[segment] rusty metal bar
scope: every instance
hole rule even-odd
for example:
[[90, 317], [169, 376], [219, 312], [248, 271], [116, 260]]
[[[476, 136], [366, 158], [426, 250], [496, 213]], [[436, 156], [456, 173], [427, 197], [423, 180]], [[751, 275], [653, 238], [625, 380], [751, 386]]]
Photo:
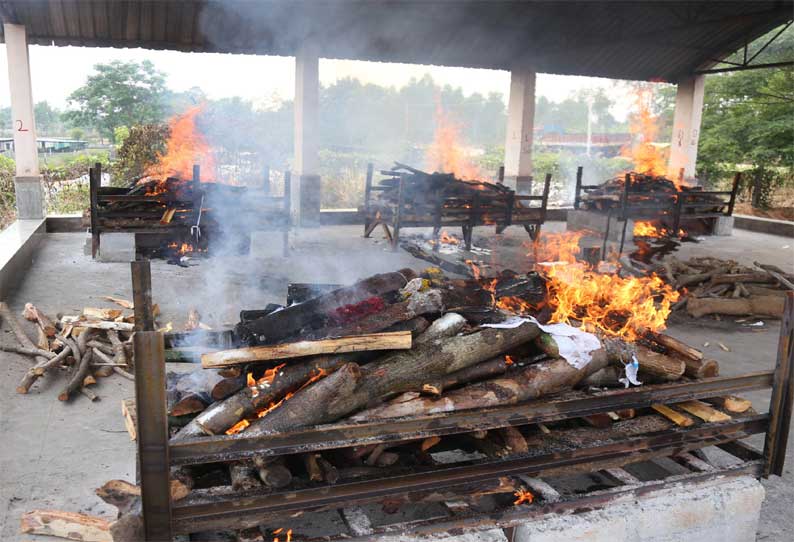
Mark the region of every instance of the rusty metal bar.
[[101, 163], [96, 163], [94, 168], [89, 168], [89, 185], [90, 207], [91, 212], [90, 217], [90, 222], [92, 241], [91, 248], [92, 258], [95, 259], [100, 248], [100, 227], [98, 201], [98, 193], [101, 182]]
[[435, 468], [429, 471], [372, 480], [345, 483], [318, 488], [272, 493], [250, 494], [243, 498], [233, 495], [187, 499], [175, 504], [173, 510], [175, 532], [192, 532], [217, 528], [223, 526], [237, 528], [245, 525], [246, 521], [262, 521], [267, 514], [277, 514], [338, 506], [349, 506], [354, 503], [376, 500], [394, 494], [444, 488], [491, 479], [496, 476], [506, 476], [523, 474], [538, 475], [552, 471], [565, 472], [568, 468], [596, 470], [615, 461], [629, 463], [645, 459], [644, 455], [671, 455], [747, 437], [765, 431], [768, 426], [768, 414], [738, 419], [720, 424], [705, 424], [690, 428], [674, 428], [602, 444], [545, 454], [534, 457], [522, 457], [477, 463], [469, 465]]
[[180, 465], [243, 459], [257, 454], [280, 455], [369, 444], [460, 433], [509, 426], [556, 421], [627, 408], [643, 408], [658, 403], [665, 403], [727, 395], [772, 387], [773, 372], [768, 371], [732, 377], [720, 377], [608, 391], [592, 396], [558, 400], [543, 399], [497, 408], [455, 412], [417, 418], [392, 419], [353, 424], [333, 424], [304, 428], [285, 433], [276, 433], [255, 437], [246, 437], [244, 433], [233, 436], [219, 436], [171, 442], [171, 464]]
[[136, 331], [134, 338], [136, 409], [138, 418], [137, 436], [141, 494], [145, 538], [145, 542], [158, 542], [171, 540], [171, 509], [169, 467], [168, 420], [166, 412], [166, 390], [163, 334], [152, 331]]
[[131, 266], [135, 327], [135, 331], [154, 331], [154, 321], [151, 284], [151, 271], [149, 259], [131, 261]]
[[788, 290], [781, 324], [776, 367], [774, 373], [774, 380], [770, 402], [770, 426], [766, 436], [763, 455], [765, 460], [764, 476], [768, 477], [771, 473], [782, 477], [791, 420], [792, 406], [794, 399], [794, 292]]
[[576, 176], [575, 197], [573, 205], [575, 209], [579, 209], [580, 203], [582, 186], [583, 168], [582, 166], [578, 166]]
[[735, 175], [730, 196], [727, 213], [728, 216], [732, 216], [736, 200], [739, 185], [740, 185], [742, 174], [741, 172], [737, 172]]

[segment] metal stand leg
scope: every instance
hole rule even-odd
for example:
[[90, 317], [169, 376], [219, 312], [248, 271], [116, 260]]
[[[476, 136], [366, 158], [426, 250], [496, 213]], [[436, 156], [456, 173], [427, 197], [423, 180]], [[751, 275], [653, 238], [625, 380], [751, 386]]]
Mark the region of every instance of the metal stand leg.
[[774, 474], [782, 477], [790, 426], [794, 396], [794, 292], [788, 290], [782, 318], [776, 365], [770, 402], [769, 427], [766, 437], [763, 454], [764, 460], [764, 477]]

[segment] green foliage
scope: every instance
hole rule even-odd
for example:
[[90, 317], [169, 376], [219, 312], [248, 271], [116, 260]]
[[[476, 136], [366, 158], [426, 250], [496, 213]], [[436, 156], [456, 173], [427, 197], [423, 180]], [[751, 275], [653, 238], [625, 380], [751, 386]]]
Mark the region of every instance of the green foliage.
[[38, 135], [57, 135], [62, 133], [63, 128], [62, 115], [61, 111], [51, 106], [47, 101], [39, 102], [34, 105], [34, 116]]
[[130, 133], [129, 127], [125, 126], [117, 126], [114, 130], [113, 138], [114, 142], [117, 146], [121, 146], [128, 137]]
[[15, 190], [14, 186], [15, 164], [14, 160], [5, 156], [0, 153], [0, 230], [4, 229], [7, 225], [15, 219]]
[[[703, 116], [699, 146], [698, 173], [712, 185], [728, 182], [732, 172], [741, 164], [752, 165], [751, 177], [757, 175], [763, 194], [758, 194], [763, 205], [767, 205], [775, 188], [794, 172], [794, 69], [787, 67], [768, 70], [742, 71], [708, 76], [706, 80]], [[755, 62], [771, 62], [789, 59], [794, 46], [794, 27], [790, 27], [758, 57]], [[750, 55], [768, 40], [765, 36], [750, 46]]]
[[126, 132], [126, 137], [122, 132], [121, 128], [117, 128], [117, 136], [122, 137], [122, 143], [118, 149], [115, 160], [111, 167], [112, 180], [114, 185], [121, 186], [132, 180], [142, 176], [147, 167], [157, 162], [157, 155], [164, 152], [169, 131], [166, 126], [159, 124], [147, 124], [133, 127], [129, 129], [123, 127]]
[[81, 128], [74, 128], [69, 131], [69, 136], [71, 139], [82, 140], [85, 136], [85, 130]]
[[74, 125], [94, 127], [103, 138], [112, 138], [116, 127], [150, 123], [161, 121], [164, 113], [165, 79], [164, 75], [155, 69], [151, 61], [145, 60], [141, 63], [116, 61], [105, 64], [98, 64], [94, 66], [96, 73], [88, 77], [86, 84], [73, 92], [69, 98], [69, 103], [76, 108], [65, 113], [65, 118]]

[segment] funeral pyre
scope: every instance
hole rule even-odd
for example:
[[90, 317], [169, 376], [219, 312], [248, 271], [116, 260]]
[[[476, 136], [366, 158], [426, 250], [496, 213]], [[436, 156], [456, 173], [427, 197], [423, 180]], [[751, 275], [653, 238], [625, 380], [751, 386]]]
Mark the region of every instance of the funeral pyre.
[[178, 261], [181, 256], [207, 252], [211, 244], [238, 253], [247, 253], [251, 230], [287, 230], [289, 226], [289, 174], [284, 175], [284, 197], [274, 197], [269, 190], [269, 176], [261, 186], [252, 189], [233, 180], [221, 181], [219, 170], [214, 162], [212, 150], [197, 126], [197, 119], [203, 108], [197, 106], [169, 120], [169, 133], [165, 150], [140, 178], [129, 181], [127, 186], [101, 186], [101, 170], [96, 167], [91, 170], [91, 206], [84, 216], [86, 226], [90, 226], [94, 235], [94, 256], [98, 248], [100, 234], [108, 232], [140, 233], [158, 237], [144, 246], [139, 245], [148, 257], [164, 257]]

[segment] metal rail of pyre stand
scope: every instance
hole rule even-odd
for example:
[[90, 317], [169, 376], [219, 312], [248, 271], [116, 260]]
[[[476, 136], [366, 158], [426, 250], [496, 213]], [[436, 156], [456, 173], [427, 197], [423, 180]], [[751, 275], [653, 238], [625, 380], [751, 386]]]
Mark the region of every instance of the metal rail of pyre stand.
[[[409, 227], [433, 227], [434, 249], [438, 251], [440, 234], [443, 227], [461, 227], [466, 249], [471, 251], [473, 231], [475, 226], [494, 225], [497, 233], [501, 233], [509, 226], [522, 226], [533, 241], [537, 238], [545, 221], [552, 174], [546, 175], [541, 195], [519, 195], [501, 183], [494, 184], [499, 190], [489, 194], [474, 190], [468, 195], [446, 196], [439, 191], [429, 191], [413, 198], [407, 197], [405, 188], [407, 175], [399, 175], [396, 202], [384, 202], [373, 197], [373, 193], [382, 193], [395, 187], [381, 183], [373, 184], [374, 166], [370, 163], [367, 168], [364, 209], [364, 237], [369, 237], [377, 226], [381, 226], [393, 249], [397, 249], [401, 229]], [[426, 175], [422, 171], [411, 169], [411, 173]], [[500, 168], [500, 177], [504, 169]]]
[[[153, 330], [153, 319], [144, 313], [151, 307], [148, 261], [132, 262], [132, 269], [137, 330], [134, 339], [140, 480], [146, 540], [161, 542], [179, 534], [247, 528], [300, 513], [338, 508], [343, 518], [354, 507], [398, 495], [418, 495], [429, 490], [453, 489], [502, 477], [515, 477], [526, 483], [537, 496], [536, 502], [528, 508], [507, 506], [496, 513], [457, 509], [447, 517], [387, 526], [350, 529], [349, 535], [321, 537], [325, 540], [372, 540], [381, 535], [433, 533], [454, 529], [509, 528], [543, 514], [571, 512], [602, 507], [615, 500], [666, 487], [683, 487], [716, 477], [782, 475], [794, 392], [794, 292], [788, 292], [775, 369], [736, 376], [719, 377], [536, 400], [509, 406], [361, 423], [338, 423], [250, 437], [243, 434], [169, 442], [167, 421], [164, 335]], [[715, 397], [768, 388], [772, 388], [769, 412], [761, 414], [751, 413], [720, 423], [704, 423], [597, 441], [574, 449], [567, 448], [498, 460], [480, 460], [448, 466], [422, 467], [408, 474], [289, 490], [252, 490], [240, 495], [206, 493], [171, 502], [168, 477], [172, 467], [310, 452], [565, 420], [626, 409]], [[546, 480], [551, 476], [565, 476], [578, 473], [601, 473], [618, 481], [606, 489], [573, 496], [562, 496]], [[619, 467], [666, 456], [687, 467], [688, 473], [642, 483]], [[739, 461], [732, 467], [718, 468], [697, 458], [698, 449], [715, 445]], [[757, 451], [739, 440], [762, 432], [765, 436], [764, 451]]]
[[631, 173], [625, 173], [623, 188], [620, 194], [606, 194], [596, 195], [592, 192], [602, 189], [602, 185], [582, 185], [583, 168], [579, 166], [577, 170], [574, 205], [574, 209], [578, 210], [584, 204], [588, 205], [588, 210], [607, 214], [607, 224], [602, 249], [602, 255], [606, 255], [606, 249], [612, 217], [623, 222], [619, 253], [623, 253], [627, 227], [629, 219], [650, 220], [664, 220], [670, 227], [670, 235], [676, 235], [683, 221], [702, 219], [714, 219], [732, 216], [741, 179], [741, 172], [736, 172], [730, 191], [706, 191], [697, 186], [685, 190], [679, 189], [674, 192], [658, 192], [640, 191], [635, 188], [634, 177]]
[[[222, 199], [213, 183], [201, 183], [199, 165], [193, 166], [192, 179], [185, 182], [183, 190], [147, 194], [140, 186], [128, 187], [101, 186], [102, 168], [99, 162], [89, 172], [91, 251], [93, 259], [98, 256], [102, 233], [126, 233], [163, 236], [176, 243], [187, 241], [199, 247], [206, 242], [207, 235], [202, 234], [232, 229], [243, 230], [235, 233], [248, 236], [251, 229], [265, 231], [281, 231], [283, 238], [283, 254], [288, 255], [289, 249], [291, 177], [291, 171], [284, 172], [284, 196], [273, 196], [270, 192], [269, 167], [265, 172], [265, 179], [261, 191], [240, 187], [223, 185], [223, 190], [232, 191], [231, 198], [227, 195]], [[234, 206], [234, 211], [226, 213], [224, 219], [235, 224], [216, 223], [217, 213], [213, 213], [212, 206]]]

